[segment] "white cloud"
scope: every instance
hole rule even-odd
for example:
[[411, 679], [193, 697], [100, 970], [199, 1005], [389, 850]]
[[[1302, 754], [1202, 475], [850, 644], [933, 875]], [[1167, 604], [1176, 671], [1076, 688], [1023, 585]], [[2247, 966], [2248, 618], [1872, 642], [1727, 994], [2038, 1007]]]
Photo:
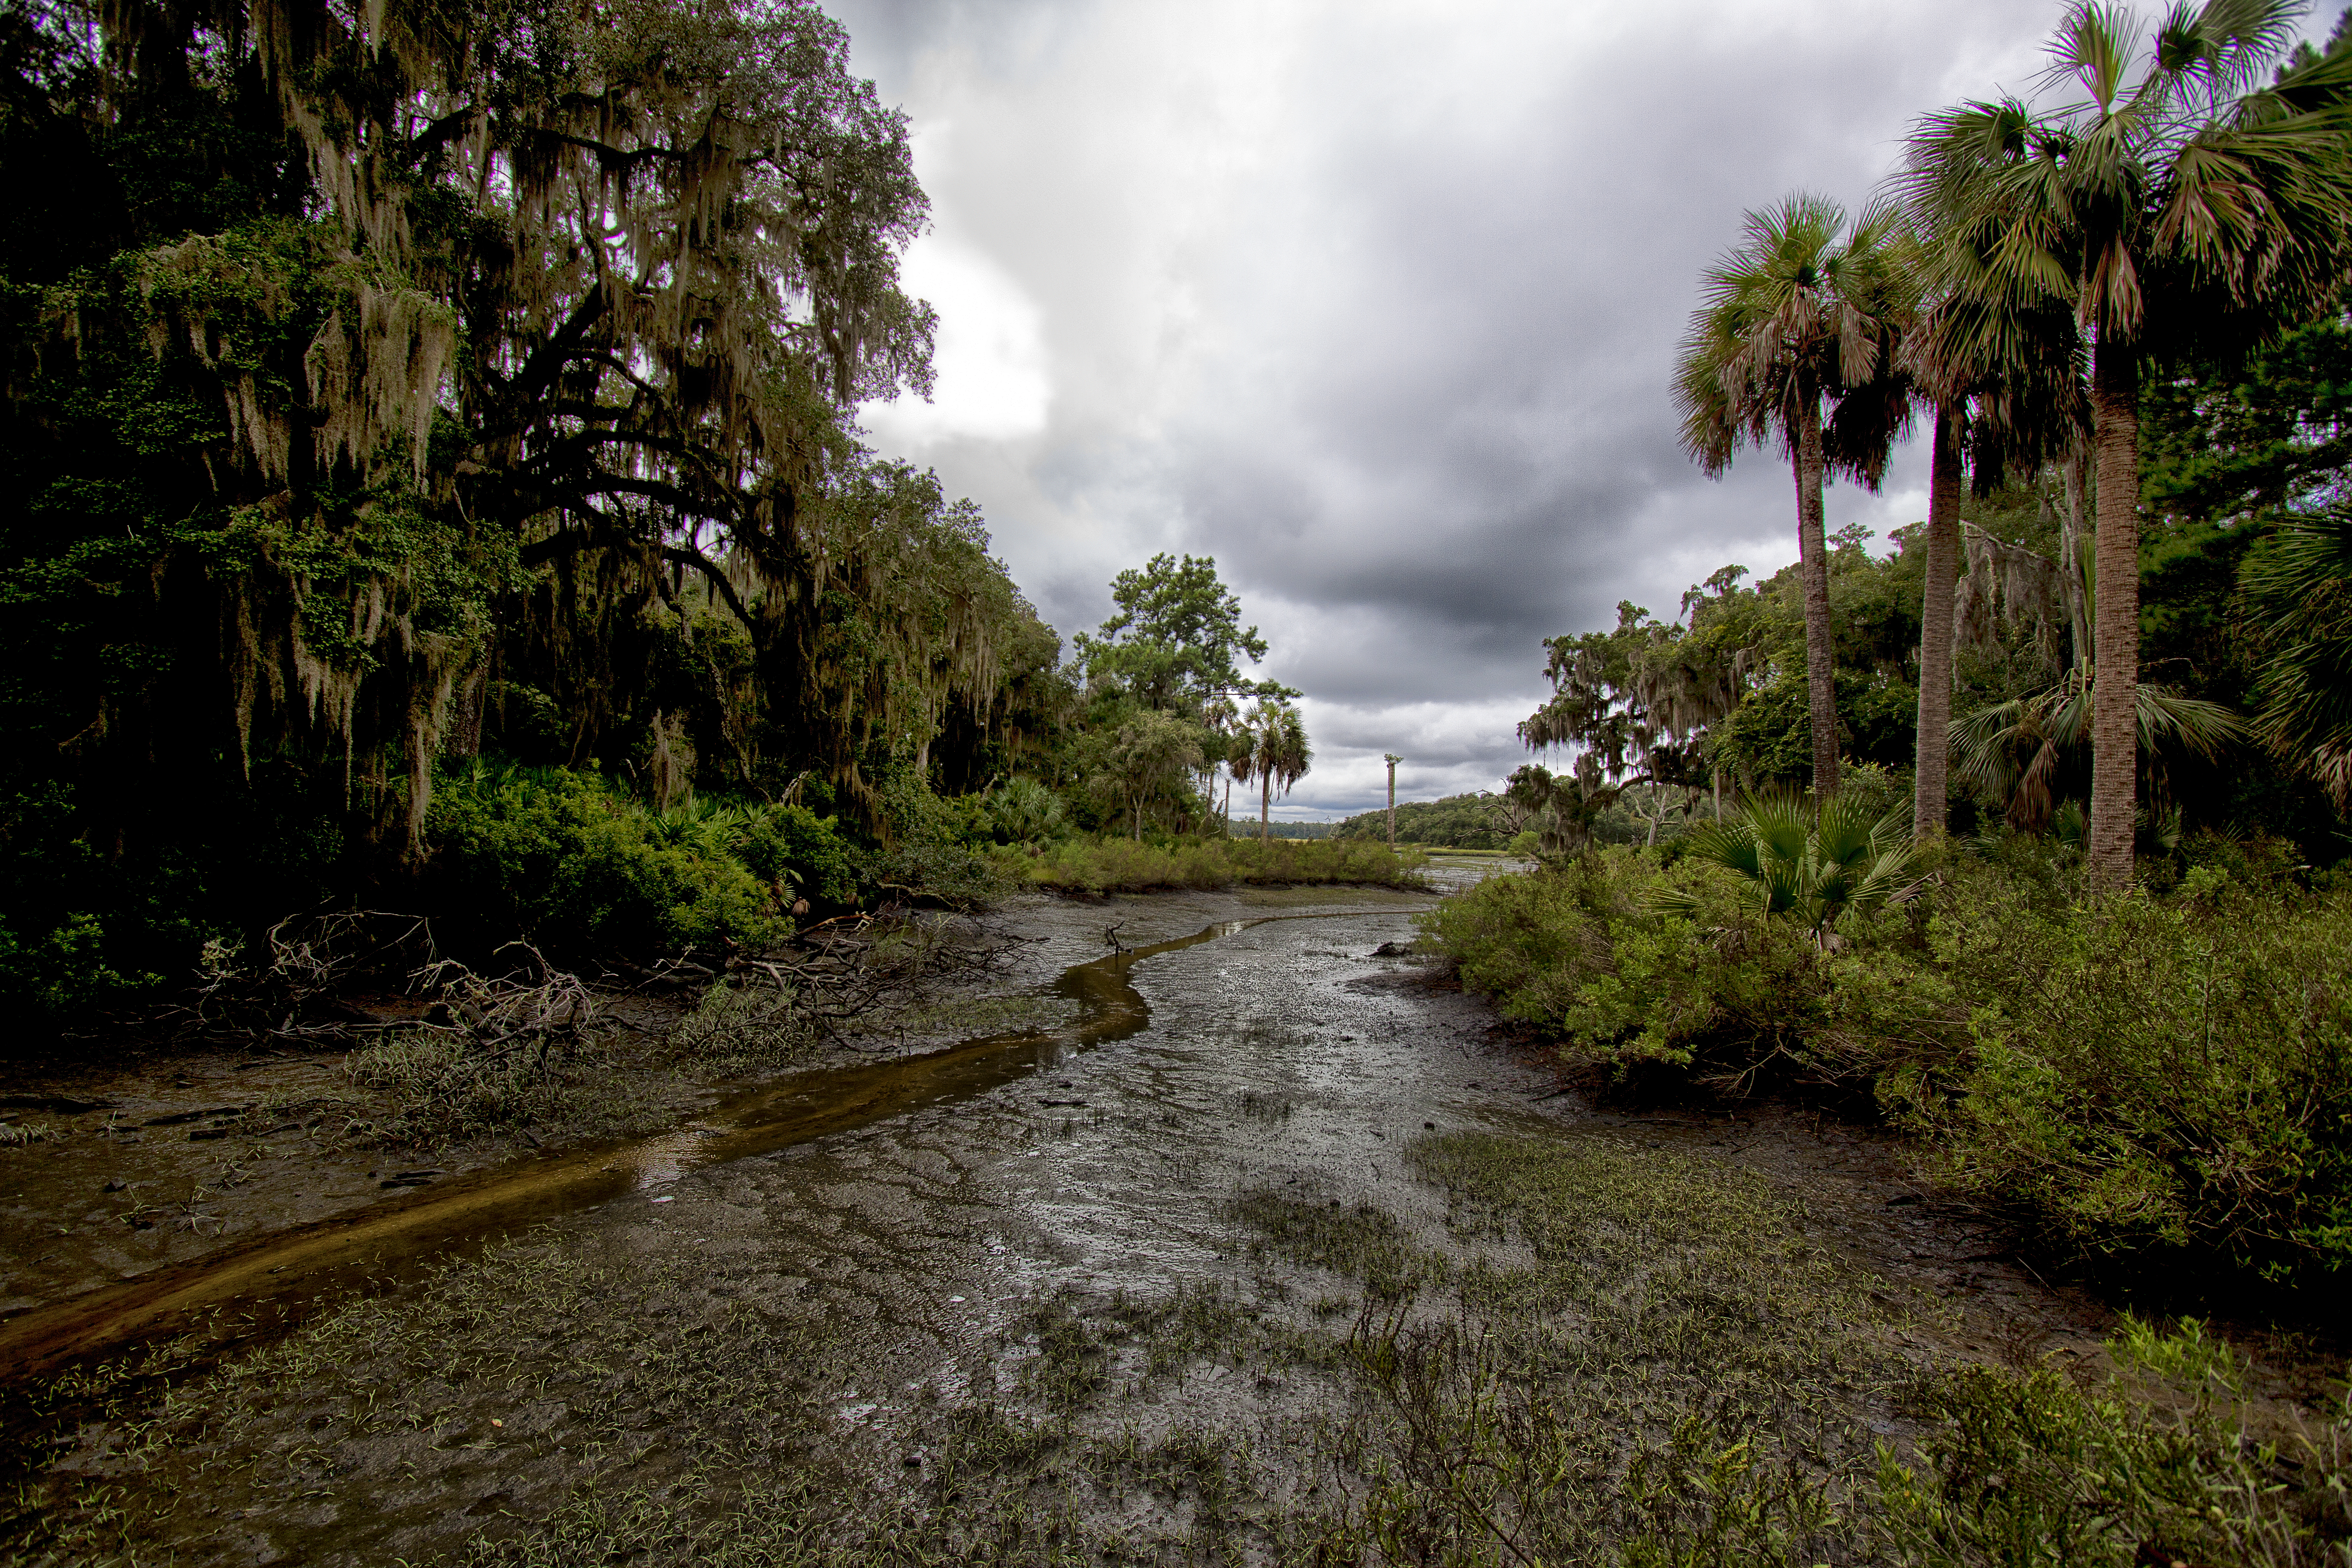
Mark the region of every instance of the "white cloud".
[[935, 386], [932, 400], [869, 405], [861, 412], [871, 435], [886, 447], [917, 457], [946, 441], [961, 438], [996, 443], [1035, 435], [1046, 428], [1053, 385], [1043, 339], [1043, 313], [1013, 278], [987, 256], [936, 232], [919, 240], [904, 258], [904, 287], [936, 308], [940, 322], [934, 353]]

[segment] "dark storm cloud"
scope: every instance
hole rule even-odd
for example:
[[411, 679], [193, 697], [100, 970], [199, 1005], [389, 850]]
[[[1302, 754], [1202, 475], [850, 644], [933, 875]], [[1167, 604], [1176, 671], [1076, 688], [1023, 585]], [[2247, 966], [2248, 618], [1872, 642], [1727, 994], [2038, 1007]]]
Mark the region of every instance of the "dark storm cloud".
[[[1213, 555], [1275, 646], [1266, 671], [1304, 689], [1318, 761], [1291, 803], [1297, 813], [1360, 809], [1384, 796], [1383, 750], [1406, 753], [1400, 786], [1419, 796], [1491, 784], [1520, 759], [1510, 727], [1540, 699], [1541, 637], [1610, 625], [1621, 598], [1671, 616], [1683, 588], [1730, 560], [1769, 573], [1795, 554], [1787, 470], [1769, 454], [1745, 455], [1724, 483], [1706, 481], [1678, 450], [1667, 380], [1701, 267], [1734, 239], [1740, 214], [1802, 185], [1858, 205], [1888, 170], [1910, 119], [1944, 102], [2031, 80], [2054, 3], [1589, 5], [1024, 3], [844, 4], [856, 68], [909, 111], [938, 227], [909, 259], [909, 279], [944, 317], [937, 405], [872, 410], [875, 437], [981, 501], [1013, 574], [1065, 634], [1101, 619], [1110, 574], [1161, 549]], [[1831, 526], [1912, 521], [1925, 500], [1907, 458], [1879, 497], [1833, 490]]]

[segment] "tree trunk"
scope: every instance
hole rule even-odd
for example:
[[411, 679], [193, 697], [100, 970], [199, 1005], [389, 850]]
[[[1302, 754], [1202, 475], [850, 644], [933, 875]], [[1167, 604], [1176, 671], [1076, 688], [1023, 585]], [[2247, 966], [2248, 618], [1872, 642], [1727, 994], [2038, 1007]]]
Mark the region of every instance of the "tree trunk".
[[1816, 797], [1825, 799], [1835, 794], [1839, 785], [1839, 752], [1833, 681], [1834, 656], [1831, 626], [1822, 498], [1823, 452], [1818, 396], [1807, 396], [1803, 402], [1793, 464], [1798, 495], [1801, 578], [1804, 595], [1808, 683]]
[[2060, 556], [2061, 574], [2069, 618], [2071, 668], [2081, 668], [2092, 662], [2092, 638], [2089, 623], [2090, 611], [2084, 551], [2084, 514], [2090, 502], [2086, 452], [2078, 439], [2063, 463], [2066, 509], [2061, 528]]
[[1923, 842], [1945, 835], [1948, 826], [1948, 744], [1953, 686], [1954, 616], [1959, 549], [1959, 510], [1963, 476], [1960, 409], [1953, 405], [1938, 406], [1936, 420], [1927, 536], [1916, 754], [1914, 839]]
[[1262, 785], [1261, 825], [1261, 845], [1266, 844], [1270, 837], [1270, 801], [1272, 774], [1271, 768], [1261, 773]]
[[1395, 763], [1391, 761], [1388, 764], [1388, 789], [1387, 834], [1389, 846], [1393, 852], [1396, 846], [1395, 811]]
[[2095, 352], [2093, 384], [2095, 504], [2092, 803], [2087, 868], [2093, 890], [2110, 892], [2126, 888], [2133, 879], [2137, 745], [2136, 715], [2138, 639], [2137, 399], [2140, 365], [2135, 347], [2113, 342], [2103, 334]]

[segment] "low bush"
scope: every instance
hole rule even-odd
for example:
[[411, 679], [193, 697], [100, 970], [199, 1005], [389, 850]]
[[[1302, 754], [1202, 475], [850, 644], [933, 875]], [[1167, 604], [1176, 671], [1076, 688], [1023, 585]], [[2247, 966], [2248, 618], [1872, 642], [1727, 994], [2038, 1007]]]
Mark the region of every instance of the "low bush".
[[[1827, 1018], [1828, 967], [1818, 947], [1791, 921], [1760, 920], [1743, 907], [1736, 877], [1720, 868], [1685, 859], [1662, 871], [1654, 852], [1612, 847], [1535, 873], [1491, 877], [1451, 899], [1423, 920], [1423, 939], [1458, 961], [1465, 986], [1496, 998], [1507, 1016], [1536, 1026], [1621, 1069], [1645, 1062], [1688, 1068], [1711, 1080], [1751, 1079], [1767, 1065], [1810, 1068], [1815, 1077], [1843, 1078], [1840, 1065], [1812, 1048]], [[1695, 907], [1688, 912], [1663, 913], [1652, 902], [1663, 889], [1684, 894]]]
[[1958, 1185], [2032, 1208], [2087, 1252], [2193, 1247], [2279, 1277], [2352, 1267], [2352, 894], [2284, 895], [2252, 892], [2191, 872], [2179, 895], [2162, 901], [2139, 893], [2053, 919], [2011, 901], [1981, 900], [1943, 911], [1932, 923], [1933, 963], [1969, 1009], [1970, 1050], [1949, 1093], [1920, 1097], [1921, 1121], [1943, 1144], [1945, 1171]]
[[733, 855], [688, 836], [660, 843], [647, 814], [592, 776], [546, 770], [502, 777], [486, 773], [449, 779], [436, 793], [428, 826], [435, 906], [446, 911], [444, 931], [462, 947], [497, 942], [520, 931], [551, 953], [570, 958], [602, 952], [648, 953], [730, 941], [762, 943], [782, 930], [775, 892]]
[[2280, 1280], [2306, 1281], [2352, 1267], [2352, 890], [2305, 892], [2275, 875], [2242, 883], [2212, 864], [2192, 866], [2173, 893], [2082, 902], [2063, 869], [1960, 855], [1922, 898], [1816, 943], [1790, 920], [1758, 917], [1719, 868], [1614, 847], [1531, 873], [1491, 878], [1424, 917], [1424, 938], [1457, 963], [1465, 985], [1616, 1074], [1665, 1068], [1719, 1089], [1775, 1080], [1870, 1092], [1902, 1124], [1926, 1136], [1948, 1182], [2029, 1217], [2050, 1240], [2083, 1257], [2195, 1255]]
[[1416, 887], [1427, 857], [1365, 841], [1301, 840], [1182, 839], [1151, 844], [1117, 836], [993, 851], [990, 858], [998, 877], [1013, 885], [1093, 894], [1178, 889], [1215, 889], [1240, 884], [1341, 884]]
[[2342, 1411], [2300, 1430], [2263, 1432], [2252, 1420], [2241, 1359], [2191, 1320], [2168, 1335], [2128, 1318], [2108, 1347], [2116, 1371], [2100, 1384], [2083, 1384], [2048, 1367], [2020, 1371], [1969, 1364], [1945, 1374], [1927, 1390], [1924, 1412], [1935, 1424], [1911, 1467], [1883, 1451], [1877, 1476], [1855, 1500], [1882, 1561], [1964, 1568], [2030, 1562], [2129, 1568], [2148, 1563], [2266, 1565], [2342, 1562], [2352, 1536], [2352, 1427]]
[[780, 890], [788, 886], [817, 904], [845, 907], [856, 900], [856, 880], [852, 847], [837, 832], [834, 817], [821, 817], [802, 805], [788, 804], [747, 812], [734, 836], [733, 851], [757, 878]]

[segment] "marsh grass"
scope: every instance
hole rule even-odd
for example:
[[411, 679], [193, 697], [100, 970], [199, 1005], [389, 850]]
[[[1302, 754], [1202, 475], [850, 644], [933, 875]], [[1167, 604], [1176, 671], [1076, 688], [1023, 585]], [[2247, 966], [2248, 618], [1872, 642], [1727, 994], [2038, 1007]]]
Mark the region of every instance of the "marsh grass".
[[593, 1259], [528, 1237], [385, 1298], [353, 1300], [274, 1344], [170, 1386], [175, 1350], [58, 1381], [56, 1393], [96, 1410], [0, 1524], [0, 1561], [76, 1563], [211, 1560], [247, 1510], [284, 1521], [273, 1537], [320, 1560], [362, 1560], [386, 1510], [435, 1523], [406, 1560], [486, 1567], [612, 1562], [844, 1568], [973, 1563], [1670, 1564], [1881, 1563], [1977, 1568], [2169, 1563], [2291, 1568], [2346, 1562], [2344, 1423], [2299, 1427], [2249, 1398], [2243, 1360], [2198, 1330], [2126, 1329], [2105, 1382], [2080, 1382], [2048, 1367], [1934, 1369], [1905, 1360], [1870, 1280], [1808, 1238], [1803, 1210], [1728, 1165], [1590, 1139], [1458, 1133], [1420, 1139], [1409, 1159], [1447, 1198], [1444, 1225], [1259, 1187], [1229, 1210], [1262, 1251], [1348, 1284], [1347, 1295], [1204, 1283], [1153, 1299], [1055, 1294], [1017, 1315], [961, 1398], [899, 1400], [892, 1424], [845, 1425], [842, 1391], [887, 1387], [868, 1341], [782, 1254]]
[[593, 1035], [561, 1051], [485, 1056], [457, 1034], [420, 1030], [397, 1033], [348, 1054], [342, 1070], [354, 1088], [374, 1092], [369, 1114], [349, 1118], [350, 1131], [371, 1141], [406, 1145], [445, 1145], [526, 1127], [541, 1127], [578, 1135], [618, 1135], [652, 1130], [665, 1120], [652, 1084], [629, 1070], [613, 1034]]
[[1392, 1300], [1444, 1279], [1449, 1270], [1445, 1258], [1415, 1247], [1405, 1226], [1386, 1211], [1362, 1202], [1349, 1206], [1337, 1199], [1285, 1193], [1268, 1186], [1245, 1190], [1233, 1204], [1230, 1214], [1255, 1233], [1254, 1249], [1360, 1279], [1373, 1298]]
[[997, 876], [1009, 885], [1094, 894], [1177, 889], [1209, 890], [1241, 885], [1321, 884], [1381, 886], [1425, 890], [1426, 856], [1411, 849], [1394, 850], [1370, 841], [1306, 840], [1188, 839], [1160, 846], [1112, 837], [1063, 841], [1032, 850], [1011, 848], [993, 851], [992, 864]]
[[734, 1071], [799, 1064], [820, 1053], [825, 1040], [790, 989], [771, 984], [720, 984], [709, 985], [693, 1010], [675, 1026], [662, 1042], [664, 1054], [673, 1060], [688, 1062], [714, 1071]]

